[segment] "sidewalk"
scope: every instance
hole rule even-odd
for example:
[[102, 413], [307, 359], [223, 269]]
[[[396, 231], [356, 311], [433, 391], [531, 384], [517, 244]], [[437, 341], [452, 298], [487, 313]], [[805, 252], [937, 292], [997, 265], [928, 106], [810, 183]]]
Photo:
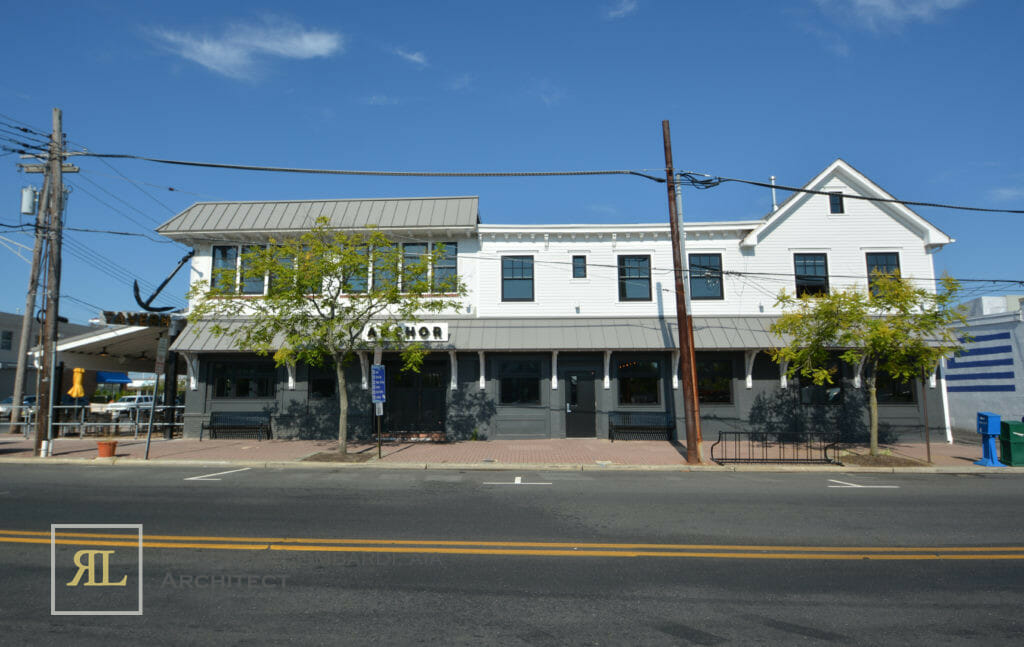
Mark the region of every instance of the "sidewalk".
[[[301, 462], [315, 453], [334, 451], [337, 442], [326, 440], [210, 440], [153, 438], [149, 452], [150, 464], [234, 464], [341, 468], [356, 467], [439, 469], [553, 469], [598, 470], [621, 469], [734, 471], [739, 470], [806, 471], [905, 471], [1024, 472], [1024, 468], [982, 468], [972, 464], [981, 458], [981, 445], [932, 443], [932, 465], [919, 467], [860, 468], [829, 465], [752, 465], [742, 464], [687, 466], [685, 459], [685, 448], [678, 444], [656, 441], [611, 441], [600, 439], [570, 439], [436, 443], [390, 443], [384, 445], [382, 459], [377, 459], [377, 445], [351, 443], [348, 452], [369, 455], [369, 461], [358, 463], [322, 462]], [[96, 438], [61, 438], [56, 440], [52, 458], [40, 459], [33, 458], [33, 440], [3, 433], [0, 437], [0, 462], [71, 462], [87, 464], [141, 464], [145, 454], [145, 439], [119, 438], [115, 459], [96, 459]], [[884, 447], [894, 455], [925, 461], [926, 449], [922, 442], [901, 442]], [[702, 445], [705, 461], [709, 461], [711, 440]]]

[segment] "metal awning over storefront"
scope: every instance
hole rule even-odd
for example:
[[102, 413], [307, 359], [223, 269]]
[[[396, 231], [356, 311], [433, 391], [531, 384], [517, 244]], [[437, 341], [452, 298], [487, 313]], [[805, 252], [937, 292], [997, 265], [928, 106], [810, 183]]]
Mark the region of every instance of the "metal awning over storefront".
[[[545, 351], [664, 350], [677, 348], [678, 336], [676, 322], [661, 318], [438, 318], [424, 321], [445, 321], [450, 332], [448, 341], [427, 343], [428, 348], [439, 350], [506, 352]], [[771, 348], [786, 342], [769, 331], [775, 316], [736, 316], [732, 317], [693, 317], [695, 346], [696, 350], [739, 350]], [[230, 335], [215, 336], [212, 332], [212, 321], [189, 326], [172, 345], [171, 350], [193, 353], [240, 352]], [[242, 321], [220, 322], [222, 326], [229, 328], [243, 325]]]
[[[66, 365], [93, 370], [122, 372], [153, 372], [159, 337], [167, 332], [167, 328], [136, 326], [109, 326], [75, 336], [59, 340], [57, 346], [57, 361]], [[33, 350], [34, 355], [40, 353], [38, 348]]]

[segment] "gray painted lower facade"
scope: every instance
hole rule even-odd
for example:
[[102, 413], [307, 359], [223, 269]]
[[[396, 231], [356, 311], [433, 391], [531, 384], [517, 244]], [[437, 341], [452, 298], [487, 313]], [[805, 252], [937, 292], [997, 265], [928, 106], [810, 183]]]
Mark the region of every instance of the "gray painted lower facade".
[[[685, 439], [681, 389], [673, 386], [670, 352], [626, 351], [611, 353], [608, 381], [605, 386], [603, 352], [559, 352], [557, 359], [557, 388], [552, 388], [552, 353], [485, 353], [482, 389], [478, 353], [456, 353], [457, 373], [453, 389], [449, 354], [431, 353], [419, 374], [400, 374], [396, 356], [383, 354], [388, 373], [388, 395], [383, 426], [386, 436], [426, 435], [454, 440], [475, 439], [540, 439], [573, 436], [609, 438], [609, 412], [637, 411], [670, 413], [675, 422], [674, 440]], [[850, 442], [866, 439], [868, 418], [866, 391], [854, 386], [852, 367], [843, 366], [843, 377], [822, 400], [793, 380], [781, 389], [779, 368], [766, 353], [758, 353], [753, 361], [750, 385], [747, 389], [744, 351], [697, 352], [698, 366], [710, 360], [723, 372], [711, 400], [700, 403], [703, 438], [714, 440], [720, 431], [773, 431], [792, 429], [839, 431]], [[327, 439], [337, 438], [338, 407], [333, 370], [300, 365], [295, 368], [294, 386], [290, 389], [288, 371], [266, 358], [234, 353], [198, 355], [197, 386], [186, 394], [185, 437], [198, 437], [202, 423], [215, 411], [268, 411], [272, 413], [274, 438]], [[883, 438], [896, 436], [921, 437], [926, 399], [930, 429], [941, 434], [945, 423], [940, 390], [916, 383], [902, 392], [900, 401], [890, 401], [880, 392], [880, 426]], [[370, 438], [375, 428], [370, 392], [363, 388], [362, 370], [357, 360], [345, 367], [349, 405], [348, 423], [350, 438]], [[224, 374], [239, 366], [247, 368], [239, 374], [263, 376], [230, 378], [237, 381], [264, 379], [273, 386], [260, 393], [249, 385], [245, 397], [237, 397]], [[570, 421], [567, 404], [580, 397], [593, 399], [594, 416], [583, 423]], [[656, 367], [656, 372], [638, 381], [623, 376], [630, 366]], [[631, 397], [640, 402], [623, 402]]]

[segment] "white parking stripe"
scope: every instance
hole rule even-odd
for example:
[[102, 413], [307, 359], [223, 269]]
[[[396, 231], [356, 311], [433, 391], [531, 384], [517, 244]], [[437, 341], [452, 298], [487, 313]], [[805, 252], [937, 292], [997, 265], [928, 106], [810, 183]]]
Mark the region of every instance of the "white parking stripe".
[[218, 478], [210, 478], [212, 477], [225, 475], [227, 474], [250, 470], [251, 468], [247, 467], [233, 470], [210, 474], [186, 478], [183, 480], [222, 480]]
[[829, 485], [828, 488], [863, 488], [898, 489], [900, 486], [892, 485], [862, 485], [831, 479], [828, 482], [840, 484], [838, 485]]

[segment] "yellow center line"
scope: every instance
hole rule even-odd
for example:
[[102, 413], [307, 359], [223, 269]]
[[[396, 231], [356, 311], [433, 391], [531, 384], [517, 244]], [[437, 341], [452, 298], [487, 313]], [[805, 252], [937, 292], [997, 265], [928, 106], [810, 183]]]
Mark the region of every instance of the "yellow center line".
[[[766, 545], [735, 545], [563, 542], [434, 540], [276, 538], [196, 536], [188, 535], [144, 535], [144, 548], [295, 551], [300, 552], [359, 552], [477, 555], [581, 556], [600, 557], [699, 557], [703, 558], [877, 560], [998, 559], [1024, 559], [1024, 546], [934, 547], [849, 547]], [[138, 547], [137, 535], [125, 534], [60, 531], [56, 535], [56, 543], [66, 545]], [[50, 532], [0, 530], [0, 543], [50, 544]]]

